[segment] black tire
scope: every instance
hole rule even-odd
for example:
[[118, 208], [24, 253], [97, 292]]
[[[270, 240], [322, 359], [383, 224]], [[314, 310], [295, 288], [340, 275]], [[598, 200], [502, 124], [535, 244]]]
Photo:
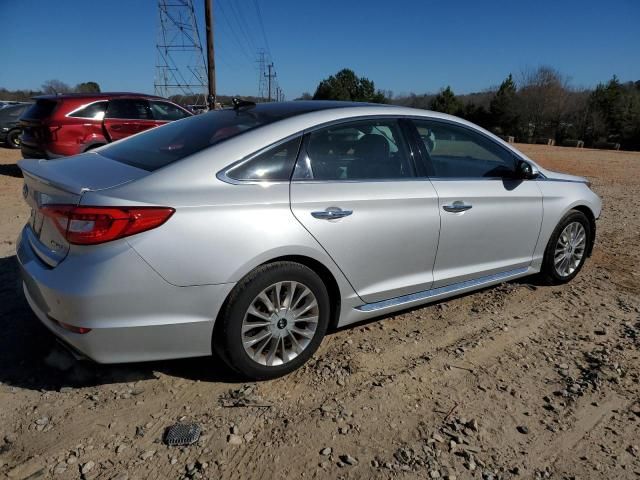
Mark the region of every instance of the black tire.
[[[557, 285], [566, 283], [572, 280], [581, 270], [588, 256], [589, 248], [591, 244], [593, 232], [591, 224], [589, 220], [585, 214], [576, 210], [571, 210], [562, 218], [554, 230], [546, 247], [541, 270], [540, 277], [543, 282], [550, 285]], [[559, 238], [565, 227], [574, 222], [580, 223], [584, 228], [586, 235], [586, 244], [584, 253], [579, 263], [573, 272], [565, 276], [560, 275], [556, 269], [554, 263], [554, 258], [555, 250]]]
[[21, 143], [19, 138], [22, 132], [18, 129], [13, 129], [7, 133], [6, 140], [6, 144], [9, 148], [16, 149], [20, 148], [21, 147]]
[[84, 150], [84, 152], [88, 152], [97, 148], [104, 146], [106, 144], [95, 144], [88, 147]]
[[[231, 292], [217, 320], [213, 336], [213, 348], [220, 358], [232, 369], [247, 379], [262, 380], [280, 377], [295, 370], [305, 363], [315, 352], [321, 343], [328, 326], [331, 312], [329, 295], [326, 286], [318, 275], [311, 269], [301, 264], [287, 261], [280, 261], [258, 267], [239, 282]], [[304, 350], [294, 358], [280, 365], [268, 366], [257, 362], [246, 352], [242, 342], [242, 326], [245, 315], [254, 300], [261, 292], [277, 282], [289, 282], [292, 281], [298, 282], [311, 290], [318, 304], [318, 322], [314, 336]]]

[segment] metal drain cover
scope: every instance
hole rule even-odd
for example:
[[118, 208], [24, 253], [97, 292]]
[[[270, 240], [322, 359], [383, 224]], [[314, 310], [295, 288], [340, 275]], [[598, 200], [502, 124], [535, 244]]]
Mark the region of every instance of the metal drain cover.
[[179, 446], [190, 445], [198, 441], [201, 433], [201, 429], [199, 425], [195, 424], [176, 424], [165, 429], [164, 442], [165, 444], [171, 446]]

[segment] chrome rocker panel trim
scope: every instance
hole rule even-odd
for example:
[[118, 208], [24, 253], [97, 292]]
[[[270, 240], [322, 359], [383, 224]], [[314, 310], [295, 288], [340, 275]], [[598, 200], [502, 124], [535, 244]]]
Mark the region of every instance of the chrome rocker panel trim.
[[450, 285], [393, 298], [377, 302], [361, 305], [355, 309], [364, 312], [372, 312], [389, 308], [390, 307], [398, 307], [416, 302], [430, 299], [441, 296], [449, 296], [471, 289], [477, 289], [492, 284], [532, 273], [529, 267], [523, 267], [457, 283]]

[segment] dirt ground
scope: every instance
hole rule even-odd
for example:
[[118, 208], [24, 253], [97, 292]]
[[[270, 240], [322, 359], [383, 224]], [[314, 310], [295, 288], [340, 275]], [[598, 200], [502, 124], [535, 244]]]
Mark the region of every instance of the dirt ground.
[[[308, 366], [287, 377], [257, 384], [241, 383], [215, 360], [203, 359], [116, 366], [104, 366], [71, 360], [33, 316], [22, 298], [14, 255], [16, 237], [28, 214], [20, 196], [22, 181], [14, 162], [20, 154], [0, 147], [0, 477], [78, 479], [234, 478], [253, 479], [289, 478], [628, 479], [640, 477], [640, 154], [521, 145], [523, 151], [551, 169], [587, 176], [605, 202], [594, 254], [578, 277], [565, 287], [545, 287], [525, 279], [330, 334]], [[160, 442], [165, 428], [178, 421], [199, 423], [204, 431], [197, 445], [169, 448]]]

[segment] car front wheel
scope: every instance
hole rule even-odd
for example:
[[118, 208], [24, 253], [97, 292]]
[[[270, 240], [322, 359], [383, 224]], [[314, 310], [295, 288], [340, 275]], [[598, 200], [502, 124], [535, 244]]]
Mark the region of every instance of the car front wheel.
[[562, 218], [552, 234], [546, 249], [541, 272], [543, 279], [550, 284], [561, 284], [570, 281], [577, 275], [584, 265], [591, 240], [592, 231], [590, 223], [585, 214], [576, 210], [572, 210]]
[[326, 332], [329, 321], [330, 309], [329, 295], [323, 281], [314, 271], [303, 265], [293, 262], [276, 262], [259, 267], [238, 283], [230, 295], [215, 329], [213, 343], [218, 354], [231, 368], [245, 377], [258, 380], [273, 378], [287, 374], [303, 365], [318, 348]]

